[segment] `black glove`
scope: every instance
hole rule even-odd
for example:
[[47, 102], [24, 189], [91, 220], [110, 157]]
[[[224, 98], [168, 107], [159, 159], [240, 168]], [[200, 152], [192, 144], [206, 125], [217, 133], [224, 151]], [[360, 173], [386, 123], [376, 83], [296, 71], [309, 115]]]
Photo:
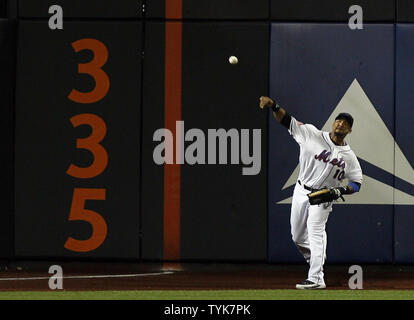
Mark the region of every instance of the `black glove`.
[[342, 195], [345, 194], [349, 193], [348, 185], [347, 187], [325, 188], [318, 190], [307, 195], [309, 199], [310, 204], [313, 205], [317, 205], [322, 203], [331, 202], [341, 198], [344, 202], [345, 200]]

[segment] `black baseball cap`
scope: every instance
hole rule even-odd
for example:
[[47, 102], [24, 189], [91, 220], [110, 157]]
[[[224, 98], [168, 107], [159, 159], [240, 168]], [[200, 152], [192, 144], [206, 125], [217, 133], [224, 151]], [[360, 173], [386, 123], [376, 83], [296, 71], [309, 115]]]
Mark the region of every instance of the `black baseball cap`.
[[352, 116], [348, 113], [341, 113], [334, 119], [336, 120], [341, 119], [345, 119], [349, 124], [351, 128], [352, 128], [354, 120]]

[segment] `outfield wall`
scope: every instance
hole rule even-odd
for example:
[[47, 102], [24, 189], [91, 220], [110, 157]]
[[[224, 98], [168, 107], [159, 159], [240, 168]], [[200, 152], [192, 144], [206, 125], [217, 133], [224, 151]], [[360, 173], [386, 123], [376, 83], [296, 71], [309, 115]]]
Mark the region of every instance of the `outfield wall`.
[[[328, 263], [410, 263], [414, 261], [410, 228], [414, 223], [414, 155], [411, 146], [413, 118], [411, 78], [414, 8], [408, 0], [361, 0], [358, 4], [363, 10], [363, 29], [350, 27], [352, 1], [292, 1], [266, 0], [254, 1], [160, 0], [118, 1], [36, 0], [8, 0], [1, 3], [9, 19], [0, 23], [0, 43], [2, 47], [3, 93], [4, 180], [9, 193], [2, 193], [5, 208], [1, 226], [0, 259], [38, 259], [164, 261], [189, 261], [299, 263], [304, 262], [291, 241], [289, 216], [291, 197], [297, 175], [298, 147], [285, 128], [277, 124], [272, 115], [258, 108], [260, 95], [271, 95], [297, 119], [327, 131], [336, 113], [347, 111], [354, 115], [355, 125], [348, 140], [359, 159], [364, 173], [364, 183], [360, 193], [335, 206], [328, 223]], [[56, 25], [59, 7], [63, 15], [63, 29], [50, 27]], [[229, 56], [238, 56], [239, 64], [229, 64]], [[168, 159], [168, 164], [160, 163], [160, 159]]]

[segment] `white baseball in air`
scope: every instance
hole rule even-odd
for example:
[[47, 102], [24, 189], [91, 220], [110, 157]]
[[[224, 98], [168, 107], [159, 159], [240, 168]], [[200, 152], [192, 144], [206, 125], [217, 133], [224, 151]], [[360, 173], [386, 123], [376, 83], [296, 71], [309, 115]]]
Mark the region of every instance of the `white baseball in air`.
[[235, 64], [239, 63], [238, 62], [238, 58], [235, 56], [230, 56], [229, 59], [229, 63], [234, 65]]

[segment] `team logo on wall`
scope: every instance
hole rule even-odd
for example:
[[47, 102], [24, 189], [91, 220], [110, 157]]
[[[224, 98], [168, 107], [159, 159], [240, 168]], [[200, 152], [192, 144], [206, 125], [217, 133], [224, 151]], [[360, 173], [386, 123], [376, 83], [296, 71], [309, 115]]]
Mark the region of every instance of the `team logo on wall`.
[[[330, 131], [336, 115], [342, 112], [349, 112], [354, 116], [355, 120], [352, 133], [346, 139], [357, 156], [359, 158], [408, 183], [414, 187], [414, 171], [411, 165], [403, 153], [389, 130], [362, 88], [358, 81], [355, 79], [350, 86], [343, 97], [326, 122], [322, 129], [324, 131]], [[364, 181], [360, 192], [350, 197], [347, 197], [346, 202], [338, 202], [338, 204], [368, 204], [391, 205], [414, 205], [414, 195], [409, 194], [365, 174], [363, 174]], [[281, 189], [283, 190], [295, 184], [299, 174], [299, 164]], [[278, 204], [290, 204], [293, 198], [291, 197], [278, 202]]]

